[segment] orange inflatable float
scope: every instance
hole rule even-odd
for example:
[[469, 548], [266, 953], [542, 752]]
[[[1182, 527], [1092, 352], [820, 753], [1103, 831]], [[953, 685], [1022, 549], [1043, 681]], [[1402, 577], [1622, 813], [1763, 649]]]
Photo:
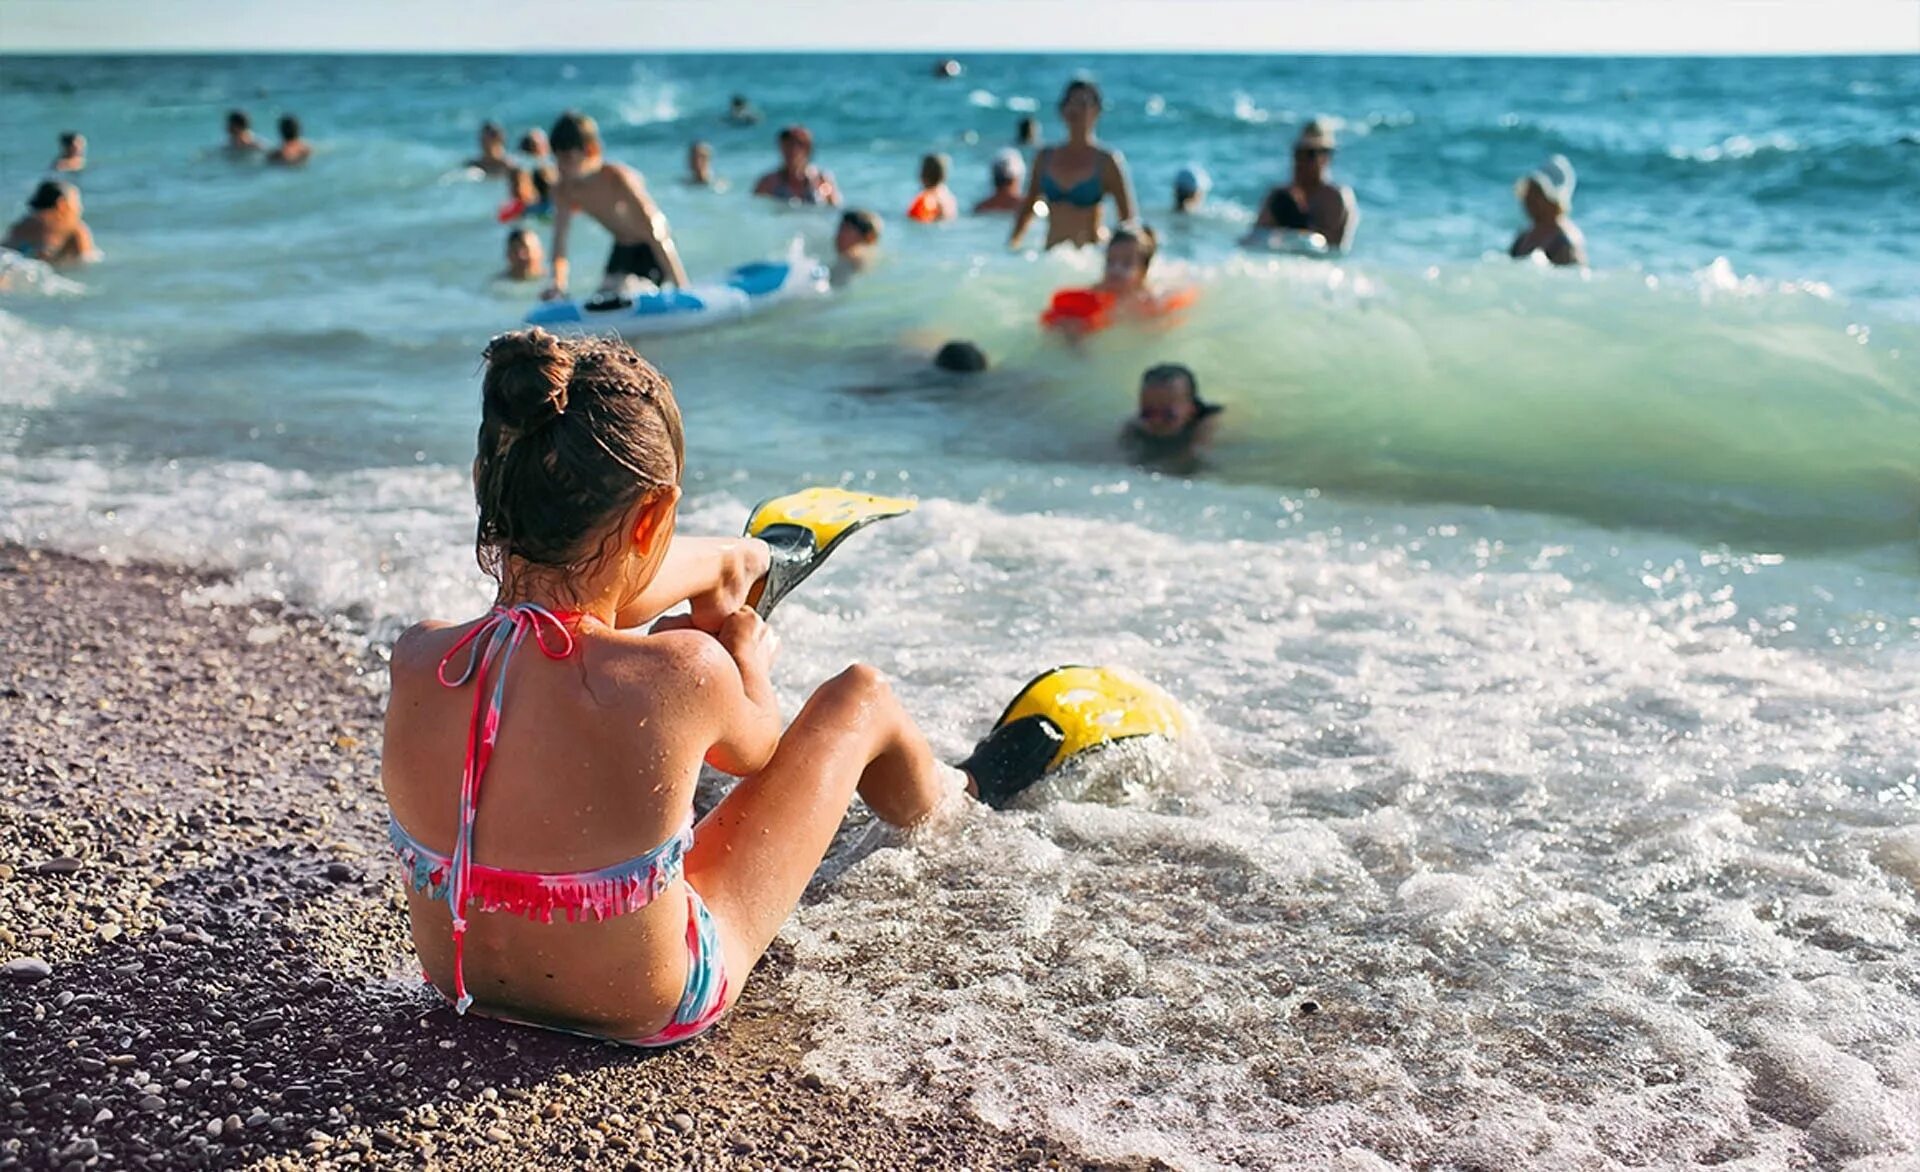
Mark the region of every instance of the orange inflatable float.
[[1103, 330], [1119, 321], [1131, 318], [1150, 319], [1169, 316], [1190, 307], [1198, 298], [1198, 287], [1188, 287], [1160, 293], [1125, 297], [1098, 287], [1058, 290], [1039, 320], [1043, 328], [1076, 333], [1089, 333]]
[[941, 202], [933, 190], [922, 190], [913, 201], [906, 214], [908, 219], [918, 222], [927, 223], [937, 222], [943, 218]]

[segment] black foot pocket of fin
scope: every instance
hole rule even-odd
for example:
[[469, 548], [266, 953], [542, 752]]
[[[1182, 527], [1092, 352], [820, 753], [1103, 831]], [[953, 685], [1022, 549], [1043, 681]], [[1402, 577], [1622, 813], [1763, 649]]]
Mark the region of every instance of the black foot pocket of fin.
[[1068, 665], [1046, 671], [1028, 683], [1003, 712], [992, 731], [960, 767], [971, 775], [983, 801], [999, 809], [1041, 778], [1084, 752], [1121, 740], [1142, 736], [1180, 737], [1187, 731], [1186, 717], [1176, 701], [1155, 685], [1123, 669]]
[[771, 554], [771, 569], [748, 601], [764, 619], [781, 599], [814, 572], [843, 540], [872, 522], [903, 514], [917, 507], [913, 500], [858, 493], [836, 488], [816, 487], [762, 502], [751, 512], [744, 534], [767, 541]]
[[959, 767], [972, 777], [982, 801], [996, 809], [1002, 808], [1015, 797], [1043, 777], [1050, 769], [1064, 741], [1064, 734], [1056, 723], [1037, 713], [1000, 725], [978, 743], [973, 752]]

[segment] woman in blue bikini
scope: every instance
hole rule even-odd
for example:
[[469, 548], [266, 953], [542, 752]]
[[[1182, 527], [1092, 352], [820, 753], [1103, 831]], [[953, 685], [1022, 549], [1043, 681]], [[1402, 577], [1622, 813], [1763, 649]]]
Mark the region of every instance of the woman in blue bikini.
[[1043, 148], [1035, 158], [1025, 202], [1017, 216], [1008, 246], [1018, 248], [1042, 201], [1048, 208], [1046, 249], [1065, 242], [1080, 246], [1101, 244], [1105, 236], [1101, 215], [1102, 205], [1110, 195], [1115, 202], [1118, 222], [1127, 223], [1136, 217], [1136, 205], [1123, 156], [1096, 141], [1093, 133], [1102, 109], [1101, 93], [1090, 81], [1076, 80], [1067, 85], [1058, 108], [1069, 132], [1066, 144]]

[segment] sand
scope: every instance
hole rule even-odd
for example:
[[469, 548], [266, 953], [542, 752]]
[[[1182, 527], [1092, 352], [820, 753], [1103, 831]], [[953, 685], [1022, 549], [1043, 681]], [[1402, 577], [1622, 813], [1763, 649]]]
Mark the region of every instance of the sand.
[[705, 1039], [656, 1055], [454, 1015], [415, 980], [397, 883], [386, 849], [377, 773], [384, 670], [379, 654], [337, 624], [271, 604], [215, 605], [217, 579], [153, 566], [119, 567], [0, 545], [0, 1149], [0, 1168], [168, 1167], [757, 1168], [1098, 1168], [1055, 1142], [990, 1128], [958, 1102], [928, 1102], [925, 1115], [901, 1121], [864, 1106], [857, 1089], [827, 1085], [802, 1070], [809, 1028], [779, 997], [790, 955], [777, 943], [730, 1016]]

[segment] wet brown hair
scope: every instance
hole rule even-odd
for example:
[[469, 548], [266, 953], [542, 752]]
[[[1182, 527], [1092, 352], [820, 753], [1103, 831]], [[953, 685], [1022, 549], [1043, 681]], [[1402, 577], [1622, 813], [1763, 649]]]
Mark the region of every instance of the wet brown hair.
[[591, 117], [577, 111], [564, 112], [548, 133], [549, 147], [557, 156], [560, 152], [577, 150], [589, 153], [600, 148], [600, 135], [595, 121]]
[[1090, 99], [1096, 111], [1104, 109], [1102, 95], [1097, 85], [1087, 79], [1075, 79], [1066, 84], [1059, 101], [1059, 107], [1064, 108], [1077, 93], [1085, 93]]
[[606, 525], [648, 494], [679, 484], [684, 466], [684, 438], [680, 414], [667, 378], [618, 338], [557, 336], [536, 328], [497, 336], [487, 345], [474, 482], [478, 507], [477, 556], [483, 570], [503, 582], [515, 560], [573, 577], [607, 554]]
[[1142, 224], [1118, 228], [1110, 237], [1107, 245], [1109, 249], [1116, 245], [1129, 241], [1139, 245], [1140, 267], [1143, 274], [1149, 270], [1157, 253], [1158, 243], [1157, 234], [1150, 226]]

